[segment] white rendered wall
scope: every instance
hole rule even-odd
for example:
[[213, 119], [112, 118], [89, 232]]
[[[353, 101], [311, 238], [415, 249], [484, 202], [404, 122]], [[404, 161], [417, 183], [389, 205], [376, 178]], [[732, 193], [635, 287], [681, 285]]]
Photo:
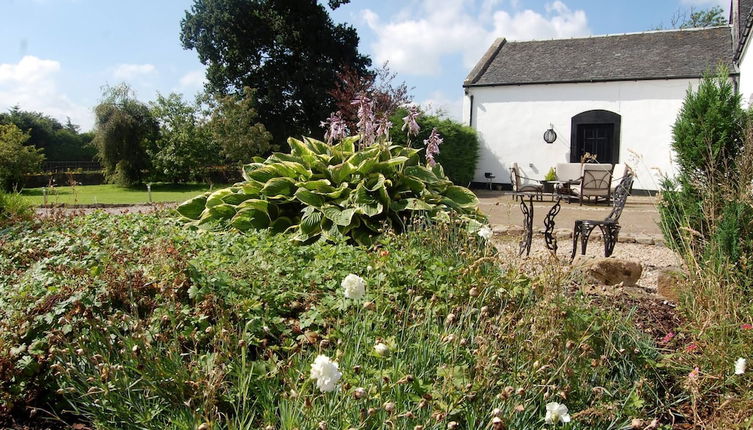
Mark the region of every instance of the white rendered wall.
[[[516, 161], [527, 177], [541, 179], [557, 162], [570, 162], [571, 118], [585, 111], [601, 109], [611, 111], [621, 115], [619, 162], [629, 164], [637, 173], [634, 189], [657, 190], [662, 175], [674, 175], [671, 147], [671, 130], [690, 84], [697, 86], [699, 80], [676, 79], [672, 80], [633, 81], [594, 83], [477, 87], [468, 88], [464, 103], [464, 122], [468, 124], [470, 113], [470, 96], [473, 95], [472, 126], [478, 131], [480, 140], [480, 158], [474, 178], [475, 182], [486, 182], [484, 171], [496, 175], [495, 182], [510, 183], [509, 166]], [[559, 136], [553, 144], [545, 144], [543, 135], [551, 123]]]
[[750, 49], [750, 37], [746, 43], [741, 57], [739, 63], [739, 70], [740, 74], [739, 81], [739, 92], [741, 96], [743, 106], [747, 108], [753, 105], [753, 53]]

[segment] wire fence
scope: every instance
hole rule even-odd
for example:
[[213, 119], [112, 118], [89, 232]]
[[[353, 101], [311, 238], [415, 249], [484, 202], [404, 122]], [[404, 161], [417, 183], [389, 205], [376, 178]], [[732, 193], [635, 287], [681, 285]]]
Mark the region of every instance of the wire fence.
[[79, 171], [98, 171], [103, 169], [97, 161], [46, 161], [43, 165], [44, 172], [56, 172]]

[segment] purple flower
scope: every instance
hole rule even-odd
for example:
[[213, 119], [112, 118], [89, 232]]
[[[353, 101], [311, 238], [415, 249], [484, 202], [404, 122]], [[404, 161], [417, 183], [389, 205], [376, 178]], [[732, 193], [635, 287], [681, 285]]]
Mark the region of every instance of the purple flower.
[[368, 98], [365, 94], [360, 94], [355, 100], [350, 103], [354, 105], [358, 105], [358, 121], [357, 125], [361, 139], [361, 146], [370, 146], [376, 141], [377, 135], [377, 126], [374, 113], [374, 102]]
[[342, 113], [339, 111], [331, 114], [329, 118], [325, 121], [321, 122], [321, 126], [327, 128], [327, 131], [325, 133], [325, 138], [328, 144], [332, 144], [333, 140], [339, 140], [347, 136], [348, 130], [345, 122], [342, 117]]
[[407, 135], [410, 139], [410, 136], [417, 136], [420, 130], [420, 128], [416, 121], [416, 120], [419, 115], [418, 109], [414, 106], [409, 108], [407, 116], [403, 117], [403, 123], [402, 130], [406, 131], [407, 128]]
[[426, 156], [427, 164], [433, 167], [436, 163], [435, 156], [440, 153], [439, 147], [443, 142], [443, 140], [438, 133], [436, 128], [433, 128], [431, 133], [428, 139], [424, 140], [424, 143], [426, 147]]
[[393, 125], [385, 115], [377, 121], [376, 134], [377, 137], [384, 136], [389, 141], [389, 133], [392, 126]]

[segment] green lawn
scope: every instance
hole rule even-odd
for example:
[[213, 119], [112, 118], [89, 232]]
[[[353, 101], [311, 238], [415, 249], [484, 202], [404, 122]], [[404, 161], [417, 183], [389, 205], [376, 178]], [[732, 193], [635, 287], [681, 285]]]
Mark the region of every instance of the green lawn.
[[[65, 186], [51, 188], [47, 188], [47, 196], [46, 203], [51, 204], [136, 204], [149, 202], [149, 197], [145, 185], [129, 188], [109, 184], [107, 185], [96, 185], [69, 187]], [[152, 202], [181, 202], [210, 189], [208, 184], [152, 184]], [[23, 190], [21, 194], [30, 202], [35, 205], [43, 205], [45, 201], [43, 188], [31, 188]], [[227, 186], [215, 184], [212, 189], [217, 189]]]

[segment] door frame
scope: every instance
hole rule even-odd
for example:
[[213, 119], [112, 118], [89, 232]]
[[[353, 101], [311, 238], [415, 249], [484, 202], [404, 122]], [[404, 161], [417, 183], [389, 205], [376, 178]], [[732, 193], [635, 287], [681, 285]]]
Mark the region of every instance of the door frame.
[[570, 162], [575, 163], [580, 163], [580, 158], [577, 153], [578, 126], [586, 124], [613, 124], [612, 148], [612, 152], [611, 156], [613, 165], [619, 163], [620, 143], [621, 116], [617, 113], [605, 110], [590, 110], [578, 114], [572, 117], [571, 124], [570, 157]]

